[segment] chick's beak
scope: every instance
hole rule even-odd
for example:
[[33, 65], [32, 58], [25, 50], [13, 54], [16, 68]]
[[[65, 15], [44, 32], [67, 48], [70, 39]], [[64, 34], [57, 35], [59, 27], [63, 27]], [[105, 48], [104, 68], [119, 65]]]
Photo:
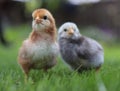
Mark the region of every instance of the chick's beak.
[[73, 35], [74, 34], [74, 30], [73, 29], [69, 29], [68, 33], [69, 35]]
[[41, 23], [41, 20], [38, 16], [35, 20], [35, 21], [37, 24]]
[[41, 20], [39, 19], [37, 19], [35, 20], [37, 24], [41, 23]]

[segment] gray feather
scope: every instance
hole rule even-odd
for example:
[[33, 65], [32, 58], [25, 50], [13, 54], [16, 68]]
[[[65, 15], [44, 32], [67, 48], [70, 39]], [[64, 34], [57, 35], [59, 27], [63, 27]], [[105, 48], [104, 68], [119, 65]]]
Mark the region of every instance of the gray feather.
[[[81, 70], [83, 69], [96, 68], [100, 66], [102, 65], [100, 64], [103, 64], [104, 59], [104, 55], [102, 46], [99, 43], [92, 39], [81, 35], [78, 31], [74, 31], [74, 33], [72, 37], [68, 37], [63, 30], [65, 29], [63, 28], [69, 29], [69, 27], [75, 28], [78, 28], [73, 26], [76, 24], [70, 23], [66, 23], [62, 25], [59, 30], [60, 31], [58, 35], [59, 39], [58, 38], [60, 48], [60, 52], [63, 59], [68, 65], [70, 65], [71, 68]], [[75, 29], [77, 30], [79, 29]]]

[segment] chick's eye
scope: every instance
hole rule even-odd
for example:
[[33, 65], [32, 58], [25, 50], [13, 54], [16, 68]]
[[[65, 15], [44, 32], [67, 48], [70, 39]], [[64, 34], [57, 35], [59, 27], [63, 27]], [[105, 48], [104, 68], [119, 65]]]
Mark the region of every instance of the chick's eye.
[[43, 19], [46, 20], [47, 18], [47, 16], [43, 16]]
[[65, 33], [67, 30], [68, 29], [64, 29]]

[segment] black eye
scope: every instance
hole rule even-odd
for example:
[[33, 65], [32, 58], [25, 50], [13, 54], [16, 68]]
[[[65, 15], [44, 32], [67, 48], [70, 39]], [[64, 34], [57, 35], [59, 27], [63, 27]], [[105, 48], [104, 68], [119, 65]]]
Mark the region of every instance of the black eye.
[[46, 20], [47, 18], [47, 16], [44, 16], [43, 19]]
[[68, 29], [64, 29], [65, 33], [67, 30]]

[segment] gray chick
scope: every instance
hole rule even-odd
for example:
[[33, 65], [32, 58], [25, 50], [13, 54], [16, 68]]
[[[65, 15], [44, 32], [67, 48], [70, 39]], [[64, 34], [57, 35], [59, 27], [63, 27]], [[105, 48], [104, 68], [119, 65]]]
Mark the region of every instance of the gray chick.
[[76, 24], [75, 24], [71, 22], [66, 22], [68, 23], [65, 23], [59, 28], [58, 33], [58, 39], [59, 43], [60, 51], [62, 57], [66, 64], [67, 63], [73, 70], [77, 70], [79, 72], [91, 69], [95, 69], [98, 70], [100, 68], [104, 61], [104, 54], [102, 46], [96, 41], [92, 39], [81, 35], [78, 28], [77, 28]]

